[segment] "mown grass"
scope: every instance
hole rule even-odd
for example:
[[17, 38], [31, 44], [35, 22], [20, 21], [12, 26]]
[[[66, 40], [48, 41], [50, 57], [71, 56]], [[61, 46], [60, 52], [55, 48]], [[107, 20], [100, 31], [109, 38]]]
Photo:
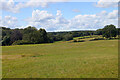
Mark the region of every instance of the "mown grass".
[[3, 78], [117, 78], [118, 76], [118, 41], [116, 40], [99, 40], [97, 41], [90, 41], [75, 43], [63, 42], [65, 41], [55, 43], [45, 44], [26, 45], [16, 46], [6, 46], [2, 47], [3, 59]]

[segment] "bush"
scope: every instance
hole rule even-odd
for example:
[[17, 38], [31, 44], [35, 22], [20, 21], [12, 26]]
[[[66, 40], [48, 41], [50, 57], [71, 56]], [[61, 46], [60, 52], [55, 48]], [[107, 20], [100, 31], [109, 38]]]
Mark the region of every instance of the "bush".
[[22, 40], [17, 40], [19, 41], [15, 41], [12, 45], [19, 45], [28, 44], [32, 44], [34, 43]]
[[110, 37], [112, 38], [108, 38], [105, 40], [110, 40], [119, 39], [119, 37], [114, 37], [116, 38]]

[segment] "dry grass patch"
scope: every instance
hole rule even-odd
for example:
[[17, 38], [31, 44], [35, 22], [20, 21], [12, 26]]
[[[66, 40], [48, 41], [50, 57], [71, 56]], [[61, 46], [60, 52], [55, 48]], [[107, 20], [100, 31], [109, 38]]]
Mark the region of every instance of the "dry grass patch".
[[2, 55], [2, 59], [16, 59], [21, 58], [21, 55]]

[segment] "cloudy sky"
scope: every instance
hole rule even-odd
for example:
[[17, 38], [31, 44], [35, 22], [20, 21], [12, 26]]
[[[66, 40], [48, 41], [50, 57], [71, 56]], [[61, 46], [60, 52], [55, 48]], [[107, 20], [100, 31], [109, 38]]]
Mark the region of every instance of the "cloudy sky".
[[118, 26], [118, 7], [117, 0], [114, 0], [114, 2], [111, 0], [107, 0], [110, 2], [106, 2], [106, 0], [97, 0], [93, 2], [94, 1], [89, 2], [86, 0], [86, 2], [83, 2], [84, 0], [74, 2], [69, 0], [57, 0], [57, 3], [56, 0], [44, 0], [44, 3], [43, 0], [29, 0], [25, 2], [23, 0], [23, 2], [11, 0], [1, 0], [0, 5], [0, 11], [2, 12], [0, 18], [0, 26], [3, 26], [11, 28], [24, 28], [28, 26], [33, 26], [39, 29], [39, 28], [43, 28], [47, 30], [48, 31], [62, 31], [81, 30], [95, 30], [101, 28], [102, 28], [106, 25], [111, 24]]

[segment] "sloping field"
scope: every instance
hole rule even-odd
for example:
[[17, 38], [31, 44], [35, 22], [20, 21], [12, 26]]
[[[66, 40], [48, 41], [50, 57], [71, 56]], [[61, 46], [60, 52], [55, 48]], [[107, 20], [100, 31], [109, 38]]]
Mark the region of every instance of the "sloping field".
[[69, 42], [60, 42], [48, 44], [39, 44], [31, 45], [11, 46], [6, 46], [2, 47], [3, 51], [3, 78], [62, 78], [60, 77], [65, 78], [117, 78], [118, 76], [118, 41], [116, 40], [101, 40], [97, 41], [91, 41], [71, 43]]

